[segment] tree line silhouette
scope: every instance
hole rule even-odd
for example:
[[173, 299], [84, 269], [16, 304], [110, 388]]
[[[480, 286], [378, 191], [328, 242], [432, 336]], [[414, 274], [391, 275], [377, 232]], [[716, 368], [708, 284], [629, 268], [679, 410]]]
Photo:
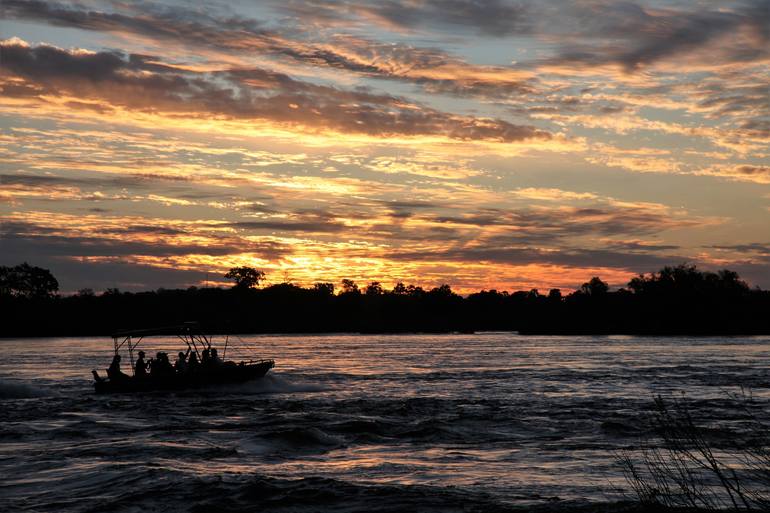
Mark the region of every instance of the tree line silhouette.
[[249, 267], [233, 268], [224, 276], [234, 282], [233, 288], [196, 288], [131, 292], [109, 289], [98, 295], [86, 288], [73, 295], [58, 295], [58, 281], [49, 271], [26, 263], [11, 267], [0, 266], [0, 337], [105, 335], [119, 329], [158, 326], [196, 320], [210, 333], [317, 333], [340, 332], [382, 333], [417, 332], [469, 332], [487, 330], [509, 330], [535, 334], [624, 334], [663, 335], [770, 334], [770, 292], [748, 286], [735, 272], [727, 270], [709, 272], [684, 264], [633, 278], [626, 287], [613, 291], [597, 276], [566, 296], [557, 288], [543, 294], [536, 290], [511, 292], [486, 289], [463, 297], [453, 292], [448, 284], [430, 289], [399, 283], [388, 291], [377, 281], [360, 288], [353, 280], [343, 280], [338, 291], [333, 283], [318, 282], [310, 288], [284, 283], [258, 288], [266, 273]]

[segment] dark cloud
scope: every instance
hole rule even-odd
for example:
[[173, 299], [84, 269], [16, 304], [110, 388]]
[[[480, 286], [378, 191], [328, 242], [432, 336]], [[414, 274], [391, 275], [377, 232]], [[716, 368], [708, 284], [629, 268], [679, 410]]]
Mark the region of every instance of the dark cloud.
[[[640, 206], [616, 206], [605, 204], [582, 208], [570, 207], [505, 209], [483, 208], [459, 214], [446, 214], [429, 211], [435, 209], [443, 211], [452, 207], [446, 205], [414, 202], [424, 208], [387, 209], [391, 223], [376, 222], [360, 227], [348, 227], [346, 231], [355, 232], [359, 229], [362, 236], [407, 244], [418, 241], [461, 242], [487, 248], [531, 247], [568, 247], [574, 239], [582, 237], [594, 238], [601, 237], [605, 250], [627, 252], [652, 253], [679, 249], [680, 246], [624, 239], [655, 235], [665, 230], [697, 226], [702, 225], [702, 220], [672, 216], [668, 211]], [[353, 218], [377, 220], [364, 214], [355, 214]], [[409, 219], [415, 222], [404, 225], [405, 219]]]
[[346, 131], [366, 133], [372, 135], [387, 135], [392, 132], [409, 135], [432, 134], [442, 134], [452, 138], [465, 140], [488, 139], [507, 142], [529, 138], [549, 138], [551, 134], [531, 126], [515, 125], [499, 119], [478, 119], [470, 117], [452, 115], [412, 104], [406, 98], [375, 94], [365, 89], [345, 90], [296, 81], [285, 75], [262, 70], [239, 70], [235, 69], [223, 74], [246, 86], [280, 91], [270, 99], [273, 104], [264, 106], [262, 110], [266, 117], [274, 116], [281, 120], [307, 122], [309, 112], [315, 112], [315, 122], [327, 122]]
[[[173, 73], [166, 70], [151, 72], [143, 66], [147, 59], [133, 59], [114, 52], [85, 53], [68, 51], [45, 45], [30, 47], [21, 43], [7, 42], [1, 46], [3, 65], [0, 75], [20, 77], [40, 87], [43, 93], [50, 95], [65, 94], [107, 102], [111, 105], [144, 111], [173, 113], [197, 116], [225, 116], [235, 119], [263, 119], [283, 123], [373, 135], [442, 135], [453, 139], [510, 142], [533, 138], [549, 138], [550, 134], [531, 126], [515, 125], [499, 119], [480, 119], [450, 114], [413, 104], [402, 98], [359, 91], [348, 91], [296, 81], [284, 75], [261, 70], [232, 70], [216, 74]], [[229, 79], [229, 85], [222, 85], [222, 79]]]
[[387, 223], [373, 223], [360, 232], [360, 236], [364, 236], [391, 242], [396, 242], [400, 245], [408, 247], [417, 243], [436, 243], [443, 244], [465, 240], [469, 237], [456, 227], [432, 226], [422, 227], [417, 229], [403, 224], [403, 218], [396, 216], [391, 218], [395, 222]]
[[741, 165], [734, 168], [734, 173], [738, 175], [749, 176], [765, 176], [770, 177], [770, 166]]
[[[553, 18], [553, 28], [543, 30], [568, 41], [548, 63], [577, 64], [593, 66], [613, 63], [622, 65], [626, 70], [631, 71], [655, 62], [699, 50], [720, 42], [704, 63], [758, 61], [770, 55], [768, 20], [770, 16], [770, 0], [756, 0], [745, 2], [738, 2], [731, 9], [706, 7], [695, 2], [690, 8], [655, 8], [632, 2], [593, 1], [579, 2], [561, 8], [562, 12]], [[745, 31], [749, 36], [736, 45], [730, 41], [740, 31]]]
[[696, 97], [702, 98], [698, 103], [699, 107], [710, 110], [710, 117], [716, 117], [746, 113], [751, 115], [754, 119], [743, 121], [739, 128], [752, 138], [770, 138], [770, 110], [770, 103], [767, 98], [770, 94], [770, 85], [766, 83], [755, 84], [747, 83], [747, 77], [737, 76], [731, 81], [708, 82], [696, 88], [694, 93]]
[[480, 35], [498, 37], [529, 31], [526, 17], [528, 6], [521, 2], [514, 3], [503, 0], [420, 0], [416, 1], [386, 0], [377, 2], [343, 1], [326, 2], [310, 1], [293, 1], [277, 3], [278, 8], [303, 20], [335, 21], [341, 18], [375, 20], [385, 25], [399, 29], [410, 29], [431, 27], [473, 32]]
[[188, 231], [184, 229], [164, 226], [158, 226], [147, 224], [145, 225], [133, 225], [106, 230], [102, 233], [122, 234], [139, 235], [151, 235], [155, 236], [159, 235], [170, 236], [186, 235]]
[[683, 249], [678, 245], [647, 243], [648, 242], [625, 241], [612, 241], [609, 245], [611, 249], [616, 250], [641, 251], [665, 251], [678, 250]]
[[[542, 64], [576, 67], [590, 67], [616, 63], [629, 72], [668, 58], [697, 55], [703, 65], [760, 62], [770, 56], [770, 0], [749, 0], [718, 8], [684, 3], [663, 9], [642, 3], [587, 0], [566, 3], [561, 1], [387, 0], [380, 2], [341, 0], [326, 2], [273, 2], [273, 7], [292, 16], [291, 22], [272, 28], [257, 20], [235, 16], [224, 16], [205, 8], [161, 6], [150, 2], [113, 4], [114, 12], [56, 2], [5, 0], [0, 8], [0, 16], [104, 32], [128, 33], [158, 40], [171, 40], [189, 47], [211, 48], [228, 53], [274, 55], [312, 66], [332, 68], [372, 77], [416, 84], [429, 93], [509, 101], [511, 114], [528, 117], [596, 109], [606, 115], [624, 110], [622, 105], [593, 102], [574, 104], [559, 100], [535, 78], [516, 78], [516, 71], [535, 70]], [[451, 37], [468, 32], [491, 36], [526, 36], [543, 42], [551, 55], [512, 66], [475, 66], [441, 49], [390, 42], [385, 43], [337, 30], [318, 41], [316, 26], [343, 27], [355, 20], [406, 29], [439, 28]], [[355, 127], [343, 122], [346, 132], [356, 128], [374, 134], [402, 133], [402, 126], [420, 125], [431, 131], [430, 122], [402, 108], [397, 119], [382, 119], [383, 113], [366, 105], [341, 115], [354, 118]], [[235, 115], [228, 106], [241, 92], [236, 89], [206, 87], [206, 83], [187, 82], [187, 90], [176, 93], [211, 110], [217, 104], [229, 115]], [[542, 131], [523, 130], [515, 125], [489, 133], [476, 125], [448, 131], [451, 138], [489, 137], [500, 140], [544, 136]], [[714, 107], [723, 112], [755, 112], [765, 101], [766, 94], [744, 94], [703, 100], [724, 105]], [[296, 94], [295, 84], [275, 73], [268, 88], [294, 92], [277, 99], [307, 108], [319, 98], [318, 94]], [[276, 109], [257, 105], [238, 105], [245, 113], [256, 109], [290, 122], [303, 114], [284, 107]], [[161, 75], [169, 67], [147, 56], [131, 55], [129, 64]], [[9, 83], [10, 95], [34, 95], [34, 90]], [[318, 116], [332, 117], [340, 102], [332, 101]], [[397, 130], [366, 130], [388, 124], [399, 125]], [[81, 104], [84, 109], [109, 109], [109, 105]], [[739, 33], [744, 37], [732, 44], [729, 38]], [[752, 133], [766, 133], [766, 126]], [[514, 104], [526, 98], [524, 107]]]
[[237, 41], [240, 36], [241, 49], [261, 39], [267, 44], [278, 35], [262, 29], [257, 21], [235, 17], [225, 18], [217, 18], [200, 9], [184, 9], [143, 2], [133, 5], [126, 3], [121, 6], [129, 10], [128, 14], [119, 12], [108, 12], [86, 8], [82, 5], [36, 0], [4, 0], [0, 7], [0, 15], [4, 18], [33, 20], [45, 22], [51, 25], [97, 31], [133, 33], [156, 38], [174, 39], [205, 44], [238, 47]]
[[[282, 55], [299, 61], [365, 73], [378, 73], [380, 68], [352, 59], [340, 52], [336, 52], [327, 46], [323, 47], [303, 42], [299, 34], [288, 34], [266, 29], [256, 20], [236, 17], [224, 18], [213, 16], [200, 9], [195, 10], [144, 3], [134, 9], [127, 3], [122, 6], [129, 9], [129, 14], [88, 10], [76, 5], [69, 5], [53, 2], [13, 0], [6, 0], [0, 8], [0, 17], [35, 20], [55, 25], [96, 31], [132, 33], [157, 39], [167, 39], [234, 52], [247, 51]], [[423, 58], [430, 54], [441, 55], [440, 51], [423, 53]], [[381, 45], [384, 50], [389, 45]]]
[[[161, 287], [184, 286], [200, 281], [202, 272], [191, 271], [177, 272], [175, 268], [159, 267], [142, 263], [142, 257], [171, 258], [194, 254], [221, 256], [246, 252], [254, 253], [268, 260], [275, 261], [291, 253], [291, 248], [273, 241], [255, 241], [220, 232], [209, 234], [211, 241], [194, 244], [175, 242], [175, 238], [189, 234], [189, 228], [127, 223], [124, 227], [109, 224], [103, 227], [84, 230], [76, 235], [63, 236], [61, 228], [20, 221], [11, 221], [0, 224], [0, 245], [3, 249], [0, 259], [1, 265], [10, 265], [27, 260], [33, 255], [35, 264], [51, 269], [60, 281], [63, 290], [70, 291], [83, 287], [98, 289], [110, 287], [132, 290], [143, 290]], [[333, 216], [320, 211], [316, 225], [306, 221], [265, 223], [247, 222], [218, 225], [247, 230], [264, 230], [314, 232], [339, 231], [339, 225], [323, 221], [324, 216]], [[415, 240], [432, 240], [428, 237], [415, 237]], [[367, 254], [365, 250], [357, 250], [361, 257]], [[437, 235], [433, 240], [446, 240]], [[296, 217], [309, 214], [300, 212]], [[199, 237], [205, 234], [196, 232]]]
[[744, 243], [746, 244], [720, 245], [715, 245], [709, 247], [722, 250], [733, 251], [743, 253], [756, 253], [770, 256], [770, 243]]
[[475, 247], [454, 248], [446, 250], [412, 252], [408, 251], [396, 252], [391, 257], [398, 260], [437, 261], [451, 260], [449, 261], [492, 263], [516, 265], [528, 265], [534, 263], [578, 267], [632, 269], [637, 272], [649, 272], [674, 262], [688, 261], [685, 257], [633, 252], [616, 251], [604, 249], [592, 249], [562, 248], [545, 250], [531, 247], [511, 247], [507, 248]]
[[640, 207], [634, 208], [630, 207], [622, 208], [601, 205], [589, 208], [564, 207], [557, 209], [525, 209], [515, 210], [487, 209], [461, 215], [432, 216], [428, 218], [434, 222], [484, 227], [509, 227], [517, 232], [517, 236], [535, 235], [541, 240], [548, 237], [555, 238], [588, 235], [614, 236], [619, 235], [642, 235], [660, 232], [665, 229], [677, 228], [697, 225], [697, 220], [672, 218], [668, 212], [647, 209]]
[[[529, 117], [541, 115], [556, 116], [567, 116], [582, 113], [597, 113], [601, 115], [609, 115], [633, 111], [631, 107], [618, 102], [606, 99], [588, 99], [584, 97], [565, 95], [560, 97], [553, 95], [545, 97], [533, 95], [522, 96], [518, 98], [512, 98], [507, 102], [510, 112], [516, 115]], [[492, 91], [490, 91], [491, 96], [498, 95]]]
[[[743, 122], [741, 128], [746, 134], [749, 137], [760, 139], [770, 140], [770, 119], [755, 119]], [[765, 109], [770, 110], [769, 102], [765, 102], [764, 107]], [[770, 94], [770, 85], [764, 89], [766, 93]]]
[[[720, 41], [716, 50], [719, 58], [732, 62], [758, 61], [767, 57], [770, 38], [770, 0], [748, 0], [710, 8], [696, 2], [675, 4], [672, 8], [628, 1], [586, 0], [571, 2], [540, 0], [536, 1], [416, 0], [386, 0], [379, 2], [352, 0], [338, 0], [330, 2], [280, 2], [277, 7], [294, 15], [297, 22], [314, 22], [332, 24], [356, 19], [402, 29], [425, 28], [442, 28], [452, 34], [468, 32], [489, 36], [528, 36], [552, 43], [557, 54], [550, 62], [595, 65], [618, 63], [630, 71], [654, 62], [697, 50]], [[719, 39], [728, 36], [734, 36], [742, 30], [746, 38], [735, 44]], [[459, 84], [449, 82], [445, 87], [452, 88]], [[712, 53], [707, 59], [718, 56]], [[478, 84], [482, 87], [494, 84]]]
[[422, 201], [418, 200], [412, 201], [397, 200], [393, 201], [383, 201], [382, 205], [396, 209], [427, 209], [438, 208], [445, 205], [439, 203], [428, 201]]
[[[256, 242], [222, 235], [214, 242], [203, 244], [192, 244], [175, 242], [172, 237], [163, 242], [163, 237], [185, 234], [184, 230], [146, 225], [139, 225], [89, 230], [88, 234], [68, 236], [62, 235], [59, 229], [34, 223], [5, 222], [0, 225], [0, 242], [3, 248], [4, 258], [11, 261], [29, 259], [29, 255], [48, 258], [57, 257], [75, 258], [82, 257], [138, 257], [145, 256], [158, 257], [179, 256], [198, 254], [219, 256], [247, 252], [254, 252], [262, 255], [266, 258], [273, 259], [285, 254], [287, 250], [279, 244], [272, 242]], [[142, 240], [142, 236], [152, 237], [152, 240]]]
[[0, 185], [8, 185], [33, 187], [37, 187], [69, 185], [82, 185], [87, 182], [81, 179], [60, 177], [41, 175], [27, 175], [5, 174], [0, 174]]
[[67, 257], [122, 257], [145, 256], [161, 257], [170, 256], [181, 256], [191, 254], [226, 255], [244, 250], [237, 246], [211, 245], [168, 244], [159, 242], [143, 242], [118, 239], [100, 236], [63, 236], [45, 233], [37, 226], [34, 233], [14, 233], [3, 230], [0, 234], [0, 241], [8, 257], [15, 255], [19, 258], [29, 258], [29, 255]]
[[6, 185], [11, 186], [22, 186], [32, 188], [40, 188], [60, 186], [89, 187], [141, 187], [147, 185], [147, 181], [141, 178], [128, 176], [124, 177], [108, 178], [96, 177], [84, 178], [66, 177], [51, 175], [7, 174], [0, 174], [0, 186]]
[[[308, 11], [295, 27], [272, 31], [256, 20], [236, 17], [222, 18], [199, 9], [189, 9], [144, 3], [139, 6], [123, 3], [124, 13], [110, 13], [55, 2], [8, 0], [0, 4], [0, 17], [38, 21], [54, 25], [106, 32], [129, 33], [156, 39], [177, 41], [186, 45], [210, 48], [229, 53], [256, 53], [279, 56], [309, 65], [338, 69], [379, 78], [417, 83], [430, 90], [453, 94], [491, 94], [506, 95], [532, 89], [521, 81], [483, 80], [464, 77], [438, 79], [419, 74], [404, 73], [405, 70], [428, 70], [448, 65], [468, 69], [474, 67], [440, 49], [419, 47], [398, 43], [383, 43], [347, 34], [336, 34], [322, 44], [308, 39], [302, 24], [312, 22], [314, 18], [332, 16], [333, 5], [302, 6], [296, 3], [293, 8]], [[503, 15], [519, 10], [499, 2], [491, 2], [489, 6], [475, 1], [453, 0], [452, 9], [441, 8], [441, 2], [427, 1], [420, 7], [412, 5], [413, 14], [407, 17], [417, 23], [419, 11], [430, 20], [449, 22], [478, 22], [481, 33], [485, 27], [500, 35], [502, 29], [513, 27], [511, 20]], [[397, 19], [396, 11], [409, 12], [409, 7], [393, 2], [380, 5], [380, 19]], [[510, 68], [482, 68], [487, 74]], [[359, 5], [354, 10], [360, 13], [373, 6]], [[341, 5], [336, 14], [344, 17], [346, 11]], [[153, 69], [158, 71], [164, 66], [155, 64]], [[147, 56], [133, 56], [137, 61]]]
[[[60, 283], [60, 292], [65, 294], [72, 293], [83, 288], [90, 288], [98, 292], [110, 288], [117, 288], [123, 291], [143, 291], [161, 288], [185, 288], [192, 285], [197, 285], [209, 278], [205, 272], [171, 268], [164, 268], [119, 261], [91, 261], [42, 255], [34, 257], [34, 264], [50, 270]], [[21, 260], [13, 260], [13, 256], [0, 256], [0, 265], [17, 265]], [[213, 274], [210, 279], [219, 278]], [[28, 255], [25, 259], [30, 260]]]
[[117, 52], [103, 52], [91, 53], [66, 51], [55, 47], [44, 45], [33, 47], [10, 41], [0, 45], [0, 55], [3, 65], [0, 69], [0, 76], [20, 77], [40, 88], [42, 94], [55, 94], [68, 93], [84, 98], [104, 99], [116, 105], [138, 108], [159, 108], [178, 104], [185, 96], [189, 99], [206, 92], [195, 87], [206, 84], [194, 83], [179, 75], [139, 74], [130, 72], [144, 71], [141, 66]]
[[242, 221], [229, 224], [233, 228], [258, 231], [287, 231], [291, 232], [296, 231], [312, 233], [339, 232], [347, 228], [341, 223], [320, 220], [318, 221]]

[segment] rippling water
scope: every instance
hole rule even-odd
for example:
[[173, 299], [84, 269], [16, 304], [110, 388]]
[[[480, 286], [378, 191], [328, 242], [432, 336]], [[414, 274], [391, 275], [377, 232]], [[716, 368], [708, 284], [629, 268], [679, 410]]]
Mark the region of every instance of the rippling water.
[[[767, 414], [770, 403], [770, 338], [531, 337], [507, 333], [486, 333], [470, 335], [351, 336], [242, 336], [242, 344], [258, 347], [260, 356], [276, 358], [276, 368], [260, 382], [212, 390], [167, 394], [96, 396], [91, 392], [90, 369], [104, 369], [110, 363], [110, 338], [0, 340], [0, 511], [97, 511], [116, 510], [249, 511], [269, 508], [276, 511], [370, 510], [375, 511], [499, 511], [526, 506], [558, 511], [598, 506], [621, 508], [624, 484], [613, 456], [617, 450], [634, 447], [644, 435], [644, 420], [654, 394], [684, 398], [699, 421], [739, 437], [746, 421], [728, 395], [750, 388], [758, 416]], [[179, 348], [172, 339], [152, 340], [152, 350]], [[231, 346], [227, 357], [239, 356]]]

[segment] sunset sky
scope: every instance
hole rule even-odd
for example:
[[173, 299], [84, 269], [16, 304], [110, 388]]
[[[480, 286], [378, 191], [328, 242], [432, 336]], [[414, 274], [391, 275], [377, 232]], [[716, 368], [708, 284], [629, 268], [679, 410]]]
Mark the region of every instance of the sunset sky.
[[770, 1], [651, 1], [647, 2], [466, 0], [125, 2], [57, 2], [1, 0], [0, 19], [0, 266], [27, 262], [51, 269], [66, 293], [81, 288], [135, 290], [220, 283], [228, 267], [247, 265], [265, 270], [269, 282], [381, 281], [387, 289], [398, 281], [430, 287], [446, 282], [462, 293], [480, 289], [574, 288], [596, 274], [618, 287], [635, 274], [689, 261], [708, 269], [731, 267], [752, 284], [770, 288]]

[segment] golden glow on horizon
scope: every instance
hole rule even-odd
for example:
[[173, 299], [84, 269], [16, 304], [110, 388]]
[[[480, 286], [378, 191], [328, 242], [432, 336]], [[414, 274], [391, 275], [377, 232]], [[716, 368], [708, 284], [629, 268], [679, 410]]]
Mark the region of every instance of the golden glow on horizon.
[[[404, 26], [361, 6], [351, 7], [351, 19], [285, 17], [275, 26], [270, 3], [260, 8], [268, 15], [255, 31], [248, 22], [234, 30], [211, 12], [193, 27], [180, 18], [172, 31], [168, 19], [149, 7], [140, 24], [115, 21], [100, 27], [97, 1], [87, 31], [64, 28], [47, 34], [45, 17], [31, 20], [1, 43], [5, 65], [0, 69], [0, 236], [14, 258], [45, 255], [54, 270], [58, 261], [128, 265], [201, 276], [181, 283], [194, 284], [239, 264], [263, 268], [274, 283], [286, 277], [303, 286], [318, 281], [381, 281], [387, 288], [399, 281], [430, 287], [446, 282], [463, 293], [482, 288], [573, 288], [596, 274], [618, 286], [636, 273], [687, 260], [714, 267], [735, 265], [761, 279], [767, 268], [770, 135], [766, 97], [770, 57], [751, 17], [739, 6], [708, 14], [729, 27], [688, 48], [673, 40], [646, 56], [647, 42], [669, 41], [664, 25], [688, 31], [692, 9], [642, 7], [647, 17], [628, 21], [628, 34], [609, 31], [617, 11], [599, 20], [594, 34], [572, 26], [569, 12], [595, 16], [596, 5], [578, 2], [558, 13], [540, 5], [549, 21], [531, 20], [532, 33], [484, 35], [485, 27]], [[130, 21], [137, 13], [123, 4], [110, 7]], [[251, 19], [235, 6], [232, 19]], [[72, 5], [69, 20], [77, 20], [80, 7]], [[30, 37], [36, 25], [43, 38]]]

